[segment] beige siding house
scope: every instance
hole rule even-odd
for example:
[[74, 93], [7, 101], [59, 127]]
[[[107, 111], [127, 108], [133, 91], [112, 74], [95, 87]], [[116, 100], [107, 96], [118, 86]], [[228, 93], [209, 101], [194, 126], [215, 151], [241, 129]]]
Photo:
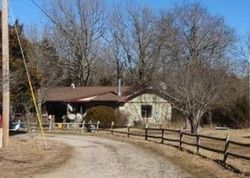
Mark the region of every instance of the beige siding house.
[[129, 125], [131, 125], [135, 122], [152, 123], [157, 123], [161, 124], [171, 120], [171, 114], [172, 110], [171, 105], [167, 100], [153, 93], [144, 93], [128, 101], [122, 106], [119, 107], [119, 110], [126, 113], [128, 115], [129, 121]]
[[151, 88], [137, 88], [126, 86], [120, 88], [120, 91], [117, 91], [117, 87], [77, 87], [73, 88], [69, 87], [65, 87], [48, 89], [45, 98], [44, 97], [46, 109], [49, 114], [55, 115], [57, 121], [60, 121], [63, 116], [67, 114], [67, 107], [69, 104], [73, 107], [75, 112], [82, 114], [86, 113], [90, 108], [97, 106], [107, 106], [111, 107], [121, 113], [126, 115], [128, 119], [128, 125], [132, 125], [136, 123], [148, 124], [152, 123], [157, 124], [162, 124], [167, 122], [171, 120], [172, 109], [171, 105], [166, 96], [162, 93], [158, 91]]

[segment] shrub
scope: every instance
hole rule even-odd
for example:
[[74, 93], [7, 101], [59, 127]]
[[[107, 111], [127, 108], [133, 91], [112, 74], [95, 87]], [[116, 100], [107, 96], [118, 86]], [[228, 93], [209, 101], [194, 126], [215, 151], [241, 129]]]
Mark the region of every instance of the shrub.
[[145, 125], [142, 120], [134, 120], [133, 123], [134, 126], [144, 126]]
[[115, 110], [110, 107], [102, 106], [96, 106], [98, 107], [94, 107], [88, 110], [86, 115], [84, 119], [85, 119], [86, 122], [89, 122], [91, 120], [93, 122], [95, 122], [100, 121], [100, 125], [104, 126], [105, 127], [109, 127], [111, 126], [111, 122], [114, 121], [116, 125], [116, 123], [117, 121], [115, 113]]
[[128, 119], [129, 115], [125, 112], [123, 111], [119, 111], [121, 112], [116, 112], [117, 120], [116, 118], [116, 123], [114, 123], [118, 126], [126, 126], [128, 123]]
[[225, 109], [226, 108], [217, 108], [217, 109], [213, 111], [213, 122], [214, 122], [219, 125], [223, 126], [227, 126], [235, 129], [246, 128], [250, 127], [250, 114], [249, 107], [248, 96], [244, 96], [239, 98], [231, 105], [231, 106]]

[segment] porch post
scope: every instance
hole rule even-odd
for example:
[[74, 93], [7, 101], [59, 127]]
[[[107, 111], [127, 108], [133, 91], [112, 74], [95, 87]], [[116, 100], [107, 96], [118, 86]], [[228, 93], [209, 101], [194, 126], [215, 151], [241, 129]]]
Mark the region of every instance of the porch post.
[[81, 103], [80, 108], [80, 112], [82, 116], [83, 113], [83, 107]]

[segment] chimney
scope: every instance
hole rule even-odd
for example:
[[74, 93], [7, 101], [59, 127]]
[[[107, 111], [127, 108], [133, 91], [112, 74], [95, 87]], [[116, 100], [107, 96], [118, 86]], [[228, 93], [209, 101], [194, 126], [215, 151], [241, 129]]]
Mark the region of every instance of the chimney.
[[72, 90], [73, 89], [75, 89], [75, 84], [73, 82], [71, 85]]
[[120, 96], [121, 96], [122, 92], [121, 94], [121, 77], [120, 79], [119, 77], [118, 82], [117, 95]]

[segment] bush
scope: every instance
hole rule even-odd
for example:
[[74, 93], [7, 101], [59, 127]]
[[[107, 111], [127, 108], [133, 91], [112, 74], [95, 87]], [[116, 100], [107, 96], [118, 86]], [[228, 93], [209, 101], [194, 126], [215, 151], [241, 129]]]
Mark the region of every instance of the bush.
[[121, 112], [116, 112], [117, 120], [116, 118], [116, 123], [114, 123], [118, 126], [126, 126], [128, 123], [128, 119], [129, 115], [125, 112], [123, 111], [119, 111]]
[[250, 114], [249, 107], [248, 96], [245, 96], [238, 98], [231, 106], [225, 109], [223, 108], [217, 108], [217, 109], [213, 111], [213, 122], [221, 126], [227, 126], [236, 129], [245, 128], [249, 128], [250, 126]]
[[102, 106], [96, 106], [98, 107], [94, 107], [88, 110], [86, 115], [84, 119], [85, 119], [86, 122], [89, 122], [91, 120], [93, 122], [95, 122], [100, 121], [100, 125], [104, 126], [105, 127], [109, 127], [111, 126], [111, 122], [114, 121], [116, 125], [116, 123], [117, 121], [115, 113], [115, 110], [110, 107]]
[[133, 125], [137, 127], [138, 125], [138, 127], [141, 126], [145, 126], [145, 125], [142, 120], [134, 120], [133, 123]]

